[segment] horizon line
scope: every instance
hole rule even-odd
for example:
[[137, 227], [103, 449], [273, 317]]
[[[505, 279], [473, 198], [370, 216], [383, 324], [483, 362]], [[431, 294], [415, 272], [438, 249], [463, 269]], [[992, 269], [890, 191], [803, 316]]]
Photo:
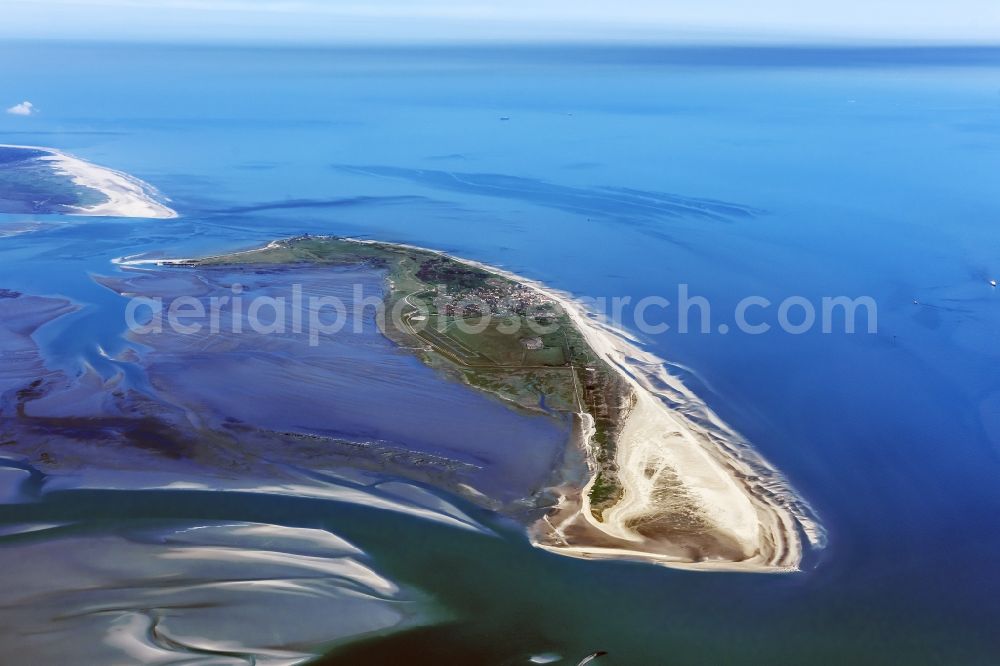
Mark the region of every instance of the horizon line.
[[501, 38], [455, 39], [381, 39], [373, 38], [358, 40], [309, 40], [246, 38], [220, 38], [211, 40], [199, 37], [144, 38], [72, 36], [4, 36], [0, 33], [0, 45], [13, 43], [48, 44], [182, 46], [279, 48], [289, 50], [348, 50], [382, 48], [393, 49], [449, 49], [537, 48], [542, 47], [629, 50], [718, 50], [863, 51], [937, 50], [941, 51], [1000, 50], [1000, 41], [978, 41], [887, 39], [777, 40], [747, 40], [627, 39], [580, 39], [538, 38], [508, 39]]

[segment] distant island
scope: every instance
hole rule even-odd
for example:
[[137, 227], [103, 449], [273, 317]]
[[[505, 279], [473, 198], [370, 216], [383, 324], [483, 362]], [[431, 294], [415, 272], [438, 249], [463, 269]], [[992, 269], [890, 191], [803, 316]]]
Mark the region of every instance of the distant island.
[[367, 240], [307, 236], [273, 242], [259, 249], [197, 259], [125, 261], [202, 269], [243, 267], [290, 273], [307, 267], [368, 265], [386, 271], [386, 315], [378, 322], [385, 335], [446, 375], [500, 399], [515, 409], [572, 419], [572, 446], [584, 455], [587, 472], [581, 477], [567, 468], [556, 474], [553, 486], [537, 501], [542, 513], [529, 527], [535, 545], [567, 555], [653, 561], [677, 567], [769, 571], [794, 570], [800, 565], [805, 541], [820, 542], [821, 529], [784, 479], [675, 378], [666, 373], [662, 361], [635, 347], [622, 333], [600, 322], [566, 295], [505, 271], [422, 248]]
[[154, 187], [131, 175], [94, 164], [51, 148], [13, 145], [0, 145], [0, 213], [31, 214], [52, 214], [142, 218], [175, 218], [179, 214], [164, 203], [165, 199]]

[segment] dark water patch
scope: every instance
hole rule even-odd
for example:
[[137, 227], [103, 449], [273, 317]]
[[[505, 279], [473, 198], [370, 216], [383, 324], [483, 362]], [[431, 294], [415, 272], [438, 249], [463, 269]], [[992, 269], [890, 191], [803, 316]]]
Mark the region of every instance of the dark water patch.
[[452, 154], [433, 155], [425, 157], [426, 160], [431, 161], [440, 161], [461, 160], [465, 160], [469, 157], [463, 153], [450, 153]]
[[763, 214], [762, 210], [744, 205], [712, 199], [682, 196], [669, 193], [628, 188], [600, 186], [587, 188], [561, 185], [538, 179], [500, 174], [451, 172], [435, 170], [412, 169], [388, 166], [367, 166], [335, 165], [335, 168], [354, 174], [405, 180], [419, 186], [493, 198], [499, 198], [556, 209], [592, 218], [598, 218], [643, 226], [648, 226], [672, 220], [691, 219], [721, 222], [751, 218]]
[[254, 171], [266, 171], [275, 169], [278, 165], [278, 162], [247, 162], [234, 167], [241, 170]]
[[[488, 625], [469, 623], [447, 623], [401, 631], [388, 636], [379, 636], [359, 641], [309, 663], [315, 666], [345, 666], [359, 664], [408, 664], [412, 665], [463, 664], [477, 664], [481, 666], [522, 663], [528, 663], [533, 651], [525, 649], [526, 645], [538, 645], [543, 640], [527, 626], [501, 637], [496, 634], [496, 630]], [[559, 659], [558, 663], [576, 663], [575, 661], [565, 662]]]
[[[24, 415], [22, 408], [17, 424], [10, 418], [0, 419], [0, 427], [20, 427], [31, 438], [55, 437], [84, 442], [124, 443], [130, 446], [150, 451], [171, 459], [180, 459], [192, 456], [195, 452], [195, 443], [164, 422], [154, 417], [33, 417]], [[48, 462], [58, 462], [53, 458]]]
[[41, 379], [35, 379], [26, 387], [19, 389], [15, 395], [19, 404], [17, 408], [19, 415], [23, 415], [25, 402], [37, 399], [44, 395], [43, 385], [44, 381]]
[[291, 199], [279, 201], [266, 202], [245, 206], [240, 206], [206, 211], [226, 215], [238, 215], [263, 211], [297, 209], [324, 208], [337, 208], [374, 205], [404, 205], [418, 203], [425, 203], [429, 201], [426, 197], [405, 195], [379, 197], [373, 196], [361, 196], [331, 199]]

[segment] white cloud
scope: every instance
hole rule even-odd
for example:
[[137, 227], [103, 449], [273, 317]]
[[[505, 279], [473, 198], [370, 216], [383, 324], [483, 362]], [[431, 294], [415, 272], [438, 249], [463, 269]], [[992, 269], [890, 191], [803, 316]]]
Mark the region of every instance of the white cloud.
[[7, 109], [8, 114], [23, 116], [28, 116], [33, 114], [36, 110], [33, 104], [27, 100], [23, 102], [15, 105]]

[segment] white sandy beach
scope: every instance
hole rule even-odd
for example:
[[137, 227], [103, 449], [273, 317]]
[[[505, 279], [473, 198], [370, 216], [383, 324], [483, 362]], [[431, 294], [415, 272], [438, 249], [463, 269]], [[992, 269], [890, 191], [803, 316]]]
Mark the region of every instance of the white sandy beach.
[[[797, 571], [803, 555], [802, 533], [813, 547], [822, 547], [826, 536], [806, 502], [796, 494], [784, 477], [674, 376], [667, 371], [667, 362], [639, 348], [631, 335], [602, 321], [572, 296], [497, 267], [436, 252], [455, 261], [491, 272], [525, 285], [558, 303], [581, 331], [591, 348], [632, 386], [638, 397], [618, 441], [616, 460], [624, 496], [620, 502], [605, 513], [603, 522], [593, 517], [588, 496], [593, 479], [571, 505], [576, 505], [572, 516], [562, 516], [558, 527], [548, 521], [534, 534], [536, 545], [563, 554], [588, 558], [620, 558], [653, 561], [678, 568], [747, 571]], [[698, 499], [699, 508], [717, 531], [737, 543], [742, 554], [739, 558], [712, 558], [694, 561], [661, 552], [628, 525], [664, 510], [664, 501], [656, 491], [658, 478], [669, 473], [680, 478], [688, 494]], [[614, 546], [576, 543], [564, 533], [566, 524], [582, 522], [617, 542]], [[538, 538], [551, 529], [557, 538]], [[376, 241], [360, 240], [356, 242], [380, 244]]]
[[[825, 537], [810, 508], [781, 475], [667, 369], [667, 362], [637, 347], [628, 333], [602, 322], [570, 296], [501, 270], [506, 277], [531, 286], [559, 303], [582, 332], [592, 349], [635, 388], [637, 399], [619, 439], [616, 459], [624, 495], [621, 501], [605, 513], [603, 523], [594, 518], [589, 506], [589, 486], [584, 490], [578, 516], [600, 531], [637, 546], [634, 551], [628, 548], [589, 547], [585, 545], [546, 546], [553, 550], [584, 557], [636, 557], [656, 560], [676, 567], [754, 571], [796, 570], [803, 556], [802, 532], [813, 547], [823, 546]], [[671, 472], [680, 477], [687, 491], [699, 500], [699, 507], [718, 530], [738, 542], [745, 557], [739, 560], [706, 559], [698, 562], [672, 561], [640, 547], [644, 539], [628, 527], [631, 522], [661, 510], [663, 500], [655, 494], [658, 477]], [[486, 270], [497, 271], [494, 267], [480, 266]]]
[[178, 213], [160, 202], [166, 199], [155, 188], [141, 180], [123, 172], [96, 165], [54, 149], [43, 147], [0, 144], [0, 148], [10, 148], [42, 151], [47, 154], [39, 159], [52, 163], [56, 172], [69, 177], [78, 186], [98, 191], [107, 197], [107, 201], [89, 207], [74, 207], [70, 215], [168, 219], [178, 217]]

